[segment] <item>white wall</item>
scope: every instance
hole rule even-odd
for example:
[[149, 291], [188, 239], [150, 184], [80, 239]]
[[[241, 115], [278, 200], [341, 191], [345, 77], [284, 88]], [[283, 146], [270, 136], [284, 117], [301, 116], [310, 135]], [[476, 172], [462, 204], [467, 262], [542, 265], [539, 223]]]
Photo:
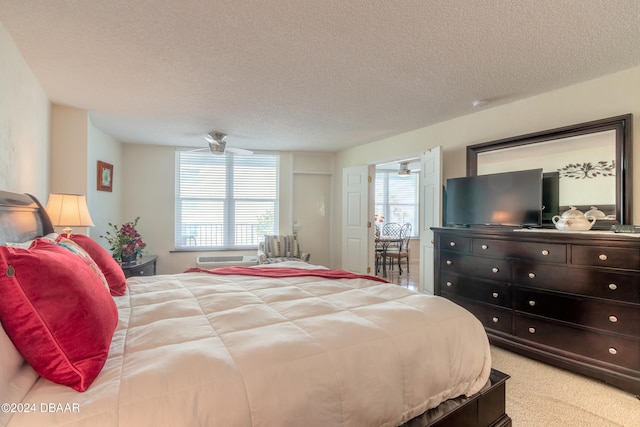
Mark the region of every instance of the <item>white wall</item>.
[[[196, 265], [196, 256], [228, 255], [228, 252], [175, 252], [174, 237], [175, 154], [174, 147], [134, 144], [122, 144], [122, 178], [123, 182], [122, 195], [122, 221], [129, 221], [140, 215], [138, 229], [147, 245], [147, 253], [159, 256], [157, 267], [159, 274], [178, 273]], [[331, 179], [334, 155], [330, 154], [293, 153], [283, 152], [280, 156], [280, 169], [279, 186], [280, 206], [279, 229], [282, 234], [291, 234], [294, 215], [310, 205], [317, 205], [319, 199], [324, 197], [327, 203], [331, 203], [326, 194], [331, 192], [332, 185], [320, 188], [315, 186], [305, 187], [305, 191], [298, 191], [300, 197], [292, 198], [294, 187], [304, 184], [304, 179], [310, 174]], [[301, 249], [310, 251], [315, 262], [330, 261], [330, 236], [329, 229], [314, 220], [299, 219], [303, 227], [299, 233]], [[257, 250], [232, 252], [233, 255], [255, 255]], [[324, 217], [329, 225], [331, 211], [326, 211]]]
[[[106, 249], [110, 249], [105, 239], [100, 239], [99, 236], [104, 234], [108, 229], [108, 223], [121, 224], [124, 220], [122, 205], [122, 197], [124, 185], [123, 178], [124, 174], [122, 168], [122, 144], [93, 125], [89, 116], [87, 142], [88, 147], [87, 154], [87, 187], [86, 191], [88, 206], [95, 226], [89, 229], [89, 235]], [[97, 161], [101, 161], [111, 164], [114, 168], [113, 173], [112, 192], [97, 191]]]
[[122, 170], [120, 178], [122, 182], [122, 221], [127, 222], [140, 217], [137, 228], [147, 246], [146, 253], [158, 255], [157, 270], [159, 274], [178, 273], [190, 267], [195, 267], [195, 254], [190, 252], [180, 253], [171, 253], [174, 249], [174, 205], [175, 183], [175, 152], [174, 147], [134, 144], [122, 144]]
[[[422, 151], [439, 145], [443, 147], [444, 178], [466, 175], [466, 146], [590, 121], [630, 113], [634, 114], [633, 139], [640, 142], [640, 66], [590, 81], [549, 92], [530, 98], [493, 108], [487, 108], [476, 113], [340, 152], [336, 159], [336, 191], [334, 215], [334, 242], [340, 242], [339, 235], [341, 228], [341, 169], [349, 166], [384, 163], [390, 159], [409, 158]], [[640, 224], [640, 186], [636, 185], [633, 190], [633, 223]], [[632, 167], [637, 175], [640, 171], [640, 149], [633, 152]], [[341, 249], [338, 243], [335, 250], [341, 260]]]
[[[45, 205], [50, 192], [64, 192], [86, 194], [95, 228], [75, 230], [87, 233], [100, 242], [98, 236], [106, 231], [106, 222], [121, 222], [121, 210], [118, 174], [120, 165], [120, 143], [93, 126], [90, 122], [86, 111], [61, 105], [52, 106], [40, 84], [31, 71], [4, 27], [0, 22], [0, 104], [0, 190], [33, 194]], [[113, 193], [97, 192], [96, 165], [98, 159], [114, 164], [116, 176]]]
[[[94, 126], [86, 110], [55, 104], [52, 109], [51, 154], [51, 192], [81, 194], [85, 195], [94, 226], [85, 228], [79, 227], [74, 228], [73, 232], [89, 235], [107, 249], [109, 249], [108, 242], [98, 237], [107, 231], [109, 222], [116, 224], [121, 223], [121, 194], [122, 182], [120, 174], [121, 156], [121, 143]], [[114, 167], [113, 192], [97, 191], [97, 160], [111, 163]], [[47, 203], [45, 198], [42, 202]]]
[[51, 105], [41, 86], [31, 71], [2, 24], [0, 25], [0, 189], [20, 193], [29, 193], [37, 197], [44, 204], [49, 193], [50, 165], [49, 161], [50, 151], [49, 137], [50, 131], [50, 115]]
[[[347, 166], [384, 163], [390, 160], [414, 157], [425, 149], [439, 145], [443, 146], [445, 178], [465, 175], [466, 165], [465, 146], [629, 113], [634, 114], [633, 138], [640, 141], [640, 68], [635, 68], [587, 82], [543, 94], [506, 105], [500, 106], [337, 153], [333, 177], [331, 232], [331, 259], [339, 261], [341, 257], [340, 239], [341, 219], [341, 169]], [[160, 254], [159, 272], [175, 272], [194, 265], [195, 253], [169, 255], [172, 248], [173, 182], [173, 149], [125, 144], [120, 154], [118, 142], [94, 130], [90, 123], [77, 124], [87, 132], [86, 147], [75, 147], [85, 153], [84, 186], [92, 213], [100, 221], [121, 222], [141, 215], [140, 228], [152, 252]], [[64, 186], [77, 184], [60, 175], [66, 173], [65, 164], [59, 162], [60, 152], [50, 153], [51, 105], [40, 85], [5, 30], [0, 23], [0, 156], [0, 189], [35, 194], [44, 204], [50, 191], [50, 182], [55, 179], [58, 191], [69, 191]], [[96, 159], [114, 164], [114, 193], [97, 194], [93, 178]], [[291, 228], [294, 206], [289, 193], [282, 191], [280, 227], [282, 231]], [[293, 171], [295, 162], [283, 161], [282, 189], [294, 189]], [[633, 192], [634, 223], [640, 223], [640, 185], [636, 185]], [[632, 161], [636, 174], [640, 173], [640, 150], [635, 149]], [[89, 230], [93, 237], [105, 232], [97, 228]]]
[[291, 220], [299, 225], [298, 239], [301, 250], [311, 254], [310, 263], [328, 266], [333, 266], [335, 262], [333, 256], [331, 211], [333, 207], [333, 187], [334, 163], [335, 155], [330, 153], [301, 153], [291, 153], [291, 187], [288, 191], [292, 199]]

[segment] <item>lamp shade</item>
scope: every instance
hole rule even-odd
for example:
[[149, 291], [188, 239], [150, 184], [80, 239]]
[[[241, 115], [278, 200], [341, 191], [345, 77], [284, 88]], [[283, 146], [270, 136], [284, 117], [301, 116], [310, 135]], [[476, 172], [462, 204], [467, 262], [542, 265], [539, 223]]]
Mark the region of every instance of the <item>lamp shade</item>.
[[69, 227], [82, 227], [95, 226], [90, 216], [86, 201], [85, 195], [69, 194], [57, 194], [50, 194], [46, 208], [45, 208], [54, 226]]

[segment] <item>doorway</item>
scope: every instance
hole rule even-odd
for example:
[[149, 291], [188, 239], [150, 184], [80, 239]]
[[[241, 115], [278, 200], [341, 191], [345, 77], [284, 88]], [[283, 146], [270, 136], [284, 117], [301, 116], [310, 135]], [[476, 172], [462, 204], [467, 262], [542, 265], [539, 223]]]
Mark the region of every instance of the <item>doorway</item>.
[[[375, 210], [373, 190], [375, 175], [375, 164], [344, 167], [342, 173], [342, 268], [363, 274], [372, 274], [375, 267], [375, 238], [373, 227]], [[434, 255], [432, 227], [441, 225], [442, 185], [442, 147], [436, 146], [419, 154], [420, 161], [419, 196], [418, 222], [419, 228], [419, 265], [420, 277], [418, 291], [433, 295], [434, 285]], [[397, 163], [401, 160], [390, 160], [386, 163]], [[381, 160], [376, 164], [384, 164]]]
[[[376, 254], [377, 260], [374, 274], [381, 276], [386, 273], [386, 279], [393, 283], [402, 284], [415, 288], [419, 281], [419, 264], [420, 260], [419, 251], [420, 247], [419, 242], [419, 192], [420, 158], [409, 158], [375, 165], [374, 190], [374, 224], [376, 236], [383, 235], [408, 224], [410, 231], [408, 241], [396, 244], [391, 250], [409, 254], [407, 258], [402, 259], [400, 265], [406, 265], [401, 268], [398, 264], [398, 258], [381, 257], [381, 253]], [[380, 246], [375, 249], [380, 252]]]

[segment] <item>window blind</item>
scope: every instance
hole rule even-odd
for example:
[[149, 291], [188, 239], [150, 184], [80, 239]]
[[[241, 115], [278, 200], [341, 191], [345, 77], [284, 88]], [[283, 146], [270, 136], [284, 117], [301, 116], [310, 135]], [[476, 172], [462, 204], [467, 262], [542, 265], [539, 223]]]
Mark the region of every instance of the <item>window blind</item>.
[[414, 237], [418, 235], [419, 202], [418, 197], [418, 174], [412, 174], [408, 176], [399, 176], [396, 171], [376, 170], [375, 185], [375, 213], [378, 217], [384, 216], [384, 223], [377, 222], [376, 225], [381, 228], [386, 223], [412, 224], [412, 236]]
[[263, 240], [265, 234], [277, 234], [278, 214], [278, 182], [279, 156], [272, 154], [257, 154], [242, 156], [230, 154], [214, 155], [208, 152], [198, 152], [176, 151], [175, 239], [175, 249], [243, 249], [257, 247], [259, 242]]

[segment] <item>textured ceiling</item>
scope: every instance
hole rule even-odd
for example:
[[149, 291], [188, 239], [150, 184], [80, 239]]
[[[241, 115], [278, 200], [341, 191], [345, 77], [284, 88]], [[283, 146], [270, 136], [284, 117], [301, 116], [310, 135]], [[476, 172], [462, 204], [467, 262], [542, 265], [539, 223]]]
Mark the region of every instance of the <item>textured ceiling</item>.
[[483, 109], [640, 65], [640, 0], [390, 0], [384, 1], [362, 0], [103, 0], [1, 0], [0, 22], [4, 25], [52, 102], [88, 110], [95, 125], [123, 142], [194, 146], [205, 146], [204, 135], [213, 129], [228, 133], [228, 146], [256, 149], [334, 151], [405, 132], [473, 112], [472, 101], [478, 99], [490, 101]]

